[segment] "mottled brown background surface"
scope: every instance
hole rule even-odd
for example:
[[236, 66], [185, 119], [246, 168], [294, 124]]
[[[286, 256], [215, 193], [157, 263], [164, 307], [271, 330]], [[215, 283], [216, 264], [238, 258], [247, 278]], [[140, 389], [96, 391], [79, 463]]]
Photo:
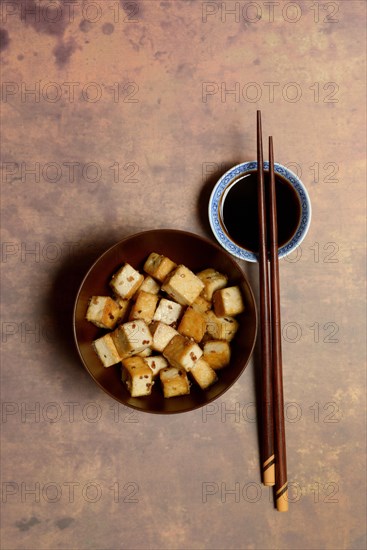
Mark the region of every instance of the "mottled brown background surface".
[[[365, 156], [364, 65], [366, 2], [360, 1], [274, 3], [273, 16], [266, 2], [134, 1], [60, 2], [2, 1], [2, 222], [3, 226], [2, 407], [2, 549], [365, 549], [364, 332], [364, 160]], [[210, 236], [205, 210], [208, 193], [218, 175], [232, 164], [255, 157], [255, 109], [263, 111], [264, 135], [274, 134], [277, 160], [298, 172], [309, 190], [313, 206], [313, 225], [299, 252], [281, 263], [285, 401], [291, 507], [288, 515], [273, 510], [270, 491], [260, 485], [257, 433], [254, 415], [256, 362], [251, 363], [238, 383], [213, 407], [173, 417], [141, 415], [118, 406], [95, 385], [77, 359], [71, 334], [71, 310], [75, 292], [84, 272], [101, 251], [132, 232], [168, 226]], [[256, 266], [242, 264], [256, 289]], [[238, 94], [225, 94], [237, 86]]]

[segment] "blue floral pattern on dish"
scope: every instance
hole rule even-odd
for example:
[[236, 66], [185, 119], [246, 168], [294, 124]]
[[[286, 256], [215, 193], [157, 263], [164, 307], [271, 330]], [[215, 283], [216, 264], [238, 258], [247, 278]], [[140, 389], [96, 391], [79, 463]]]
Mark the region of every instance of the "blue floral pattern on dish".
[[[219, 179], [212, 192], [209, 203], [209, 221], [215, 237], [222, 246], [226, 250], [235, 256], [241, 259], [252, 262], [257, 262], [257, 255], [244, 249], [231, 241], [223, 230], [219, 217], [219, 210], [221, 197], [228, 185], [244, 173], [248, 171], [257, 169], [257, 161], [243, 163], [233, 167], [228, 171]], [[275, 172], [281, 175], [289, 181], [297, 192], [301, 205], [301, 218], [300, 223], [295, 234], [291, 240], [279, 249], [279, 259], [290, 253], [301, 243], [306, 235], [310, 225], [311, 219], [311, 203], [307, 192], [304, 186], [298, 177], [291, 171], [287, 168], [275, 162], [274, 167]], [[264, 161], [264, 168], [268, 169], [269, 163]]]

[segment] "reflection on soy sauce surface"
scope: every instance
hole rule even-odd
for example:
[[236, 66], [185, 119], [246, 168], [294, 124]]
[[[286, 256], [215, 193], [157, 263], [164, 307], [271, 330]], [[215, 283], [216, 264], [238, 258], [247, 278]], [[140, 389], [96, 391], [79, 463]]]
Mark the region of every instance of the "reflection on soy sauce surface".
[[[258, 231], [257, 176], [257, 170], [249, 172], [235, 182], [223, 196], [221, 212], [222, 222], [231, 238], [235, 242], [240, 246], [254, 253], [258, 253], [259, 248]], [[299, 198], [295, 190], [289, 182], [279, 174], [275, 174], [278, 232], [278, 246], [282, 247], [292, 239], [299, 225], [301, 213], [301, 206]], [[265, 190], [267, 209], [267, 226], [268, 244], [270, 223], [269, 208], [269, 171], [264, 171]]]

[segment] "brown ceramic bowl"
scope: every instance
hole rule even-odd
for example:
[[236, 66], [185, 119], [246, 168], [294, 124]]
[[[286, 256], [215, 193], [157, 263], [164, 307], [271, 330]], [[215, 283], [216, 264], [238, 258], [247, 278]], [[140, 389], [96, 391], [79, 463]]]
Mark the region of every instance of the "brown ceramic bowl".
[[[77, 348], [85, 367], [97, 384], [112, 397], [121, 403], [140, 411], [155, 413], [176, 413], [188, 411], [201, 407], [222, 395], [238, 378], [246, 367], [254, 347], [257, 329], [257, 321], [255, 301], [251, 288], [243, 272], [230, 255], [217, 245], [199, 236], [183, 231], [166, 229], [148, 231], [128, 237], [107, 250], [92, 266], [85, 277], [78, 292], [74, 309], [74, 331]], [[137, 398], [131, 397], [121, 380], [121, 364], [106, 368], [102, 365], [92, 346], [92, 341], [107, 332], [96, 327], [85, 319], [89, 299], [93, 295], [111, 295], [109, 284], [112, 276], [124, 262], [128, 262], [135, 268], [141, 271], [145, 260], [152, 251], [166, 255], [177, 263], [187, 265], [194, 273], [210, 266], [228, 275], [230, 285], [239, 285], [242, 290], [245, 306], [245, 312], [238, 316], [240, 326], [235, 337], [231, 343], [232, 356], [230, 365], [218, 373], [219, 380], [212, 386], [204, 391], [193, 382], [190, 395], [167, 399], [163, 397], [159, 382], [154, 385], [150, 396]]]

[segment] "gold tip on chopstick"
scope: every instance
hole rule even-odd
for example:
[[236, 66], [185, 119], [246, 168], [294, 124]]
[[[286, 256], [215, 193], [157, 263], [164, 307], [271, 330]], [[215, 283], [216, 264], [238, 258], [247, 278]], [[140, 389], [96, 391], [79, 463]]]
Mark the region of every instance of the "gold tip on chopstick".
[[276, 500], [276, 506], [278, 511], [281, 512], [287, 512], [288, 510], [288, 489], [286, 489]]
[[263, 484], [266, 486], [274, 486], [275, 484], [275, 465], [273, 462], [267, 469], [263, 470]]
[[263, 465], [262, 469], [263, 473], [263, 484], [266, 486], [274, 486], [275, 484], [275, 456], [273, 453], [273, 455], [269, 457], [269, 459], [264, 462]]

